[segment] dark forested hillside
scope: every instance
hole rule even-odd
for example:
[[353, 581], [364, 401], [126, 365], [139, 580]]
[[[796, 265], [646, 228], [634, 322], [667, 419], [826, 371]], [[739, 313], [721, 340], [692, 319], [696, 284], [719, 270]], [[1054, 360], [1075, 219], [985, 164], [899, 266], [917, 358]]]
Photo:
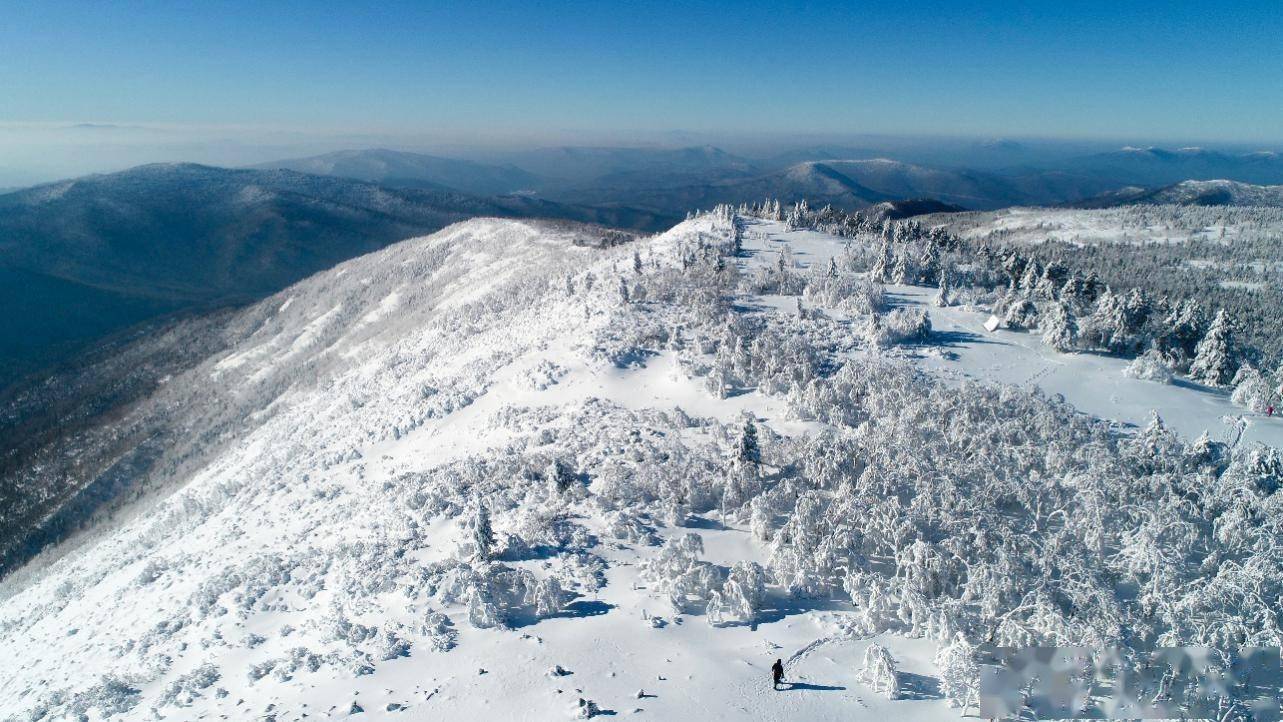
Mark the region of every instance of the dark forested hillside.
[[650, 230], [666, 226], [674, 219], [624, 208], [581, 208], [518, 196], [481, 198], [448, 191], [386, 188], [366, 182], [280, 170], [233, 170], [189, 164], [162, 164], [71, 180], [0, 195], [0, 375], [0, 387], [22, 372], [67, 358], [86, 343], [142, 321], [178, 311], [245, 302], [270, 293], [333, 264], [470, 217], [485, 216], [557, 218]]

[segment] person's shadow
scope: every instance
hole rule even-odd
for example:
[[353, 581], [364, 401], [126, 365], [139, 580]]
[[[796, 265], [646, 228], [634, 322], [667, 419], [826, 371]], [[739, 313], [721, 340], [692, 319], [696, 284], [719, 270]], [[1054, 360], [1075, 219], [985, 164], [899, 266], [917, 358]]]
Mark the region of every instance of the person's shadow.
[[840, 686], [821, 685], [802, 682], [793, 682], [783, 681], [776, 689], [779, 691], [841, 691], [846, 690], [846, 687]]

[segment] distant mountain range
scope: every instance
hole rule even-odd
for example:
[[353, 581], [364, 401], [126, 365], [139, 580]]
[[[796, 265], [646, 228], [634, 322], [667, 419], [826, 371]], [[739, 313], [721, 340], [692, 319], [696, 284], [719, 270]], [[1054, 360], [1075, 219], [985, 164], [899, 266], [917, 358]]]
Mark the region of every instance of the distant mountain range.
[[512, 165], [492, 165], [463, 160], [384, 149], [340, 151], [312, 157], [284, 160], [256, 165], [256, 169], [281, 169], [310, 174], [348, 178], [389, 186], [458, 191], [476, 195], [501, 195], [533, 190], [544, 183], [540, 177]]
[[992, 209], [1015, 205], [1056, 205], [1083, 201], [1129, 186], [1153, 188], [1185, 180], [1227, 179], [1252, 183], [1283, 183], [1283, 157], [1268, 151], [1234, 154], [1191, 148], [1175, 150], [1131, 148], [1050, 160], [1043, 158], [1038, 165], [999, 165], [1004, 158], [1018, 162], [1023, 152], [1022, 144], [1003, 140], [975, 144], [969, 152], [978, 157], [985, 170], [953, 164], [923, 164], [883, 155], [871, 147], [820, 145], [781, 152], [765, 158], [749, 159], [709, 145], [677, 148], [633, 148], [569, 147], [543, 148], [495, 155], [493, 164], [388, 150], [345, 151], [263, 165], [316, 174], [351, 178], [393, 186], [448, 189], [484, 195], [525, 192], [563, 203], [611, 207], [625, 204], [672, 216], [723, 202], [737, 203], [771, 197], [787, 202], [803, 199], [853, 210], [888, 200], [929, 198], [970, 209]]
[[432, 232], [457, 221], [478, 216], [553, 218], [651, 230], [669, 226], [675, 218], [623, 208], [589, 209], [521, 196], [481, 198], [450, 191], [393, 189], [361, 181], [280, 170], [223, 169], [192, 164], [161, 164], [34, 187], [0, 196], [0, 364], [0, 387], [19, 372], [62, 359], [84, 344], [144, 320], [176, 312], [241, 302], [264, 296], [313, 273], [403, 239]]
[[635, 206], [671, 213], [680, 209], [707, 208], [718, 203], [736, 203], [774, 197], [787, 203], [805, 199], [813, 205], [831, 204], [845, 210], [861, 209], [884, 201], [928, 198], [967, 209], [991, 209], [1015, 205], [1052, 204], [1101, 192], [1112, 186], [1086, 182], [1053, 172], [1011, 176], [977, 171], [936, 168], [880, 158], [876, 159], [803, 161], [780, 170], [686, 184], [655, 184], [645, 187], [626, 188], [599, 184], [564, 190], [551, 195], [559, 200], [595, 206], [626, 195]]
[[1154, 147], [1144, 148], [1127, 147], [1116, 151], [1070, 159], [1060, 164], [1060, 171], [1092, 177], [1117, 187], [1127, 185], [1151, 187], [1163, 186], [1187, 180], [1211, 180], [1224, 179], [1253, 184], [1283, 184], [1283, 155], [1270, 151], [1234, 154], [1197, 148], [1185, 148], [1169, 150]]
[[1073, 204], [1075, 207], [1096, 208], [1138, 204], [1158, 205], [1163, 204], [1217, 206], [1250, 206], [1283, 207], [1283, 185], [1256, 185], [1220, 179], [1216, 180], [1189, 180], [1158, 188], [1127, 187]]

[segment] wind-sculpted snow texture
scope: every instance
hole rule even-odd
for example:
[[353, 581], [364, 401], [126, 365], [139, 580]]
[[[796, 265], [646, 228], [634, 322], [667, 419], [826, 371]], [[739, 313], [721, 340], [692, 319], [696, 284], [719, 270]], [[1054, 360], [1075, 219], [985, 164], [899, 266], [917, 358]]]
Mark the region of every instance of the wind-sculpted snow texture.
[[[1033, 388], [974, 380], [984, 369], [966, 366], [941, 379], [940, 328], [973, 322], [961, 309], [925, 310], [910, 287], [881, 288], [846, 266], [842, 240], [717, 210], [650, 239], [607, 248], [588, 230], [509, 221], [476, 220], [339, 265], [243, 312], [244, 334], [226, 350], [166, 384], [186, 406], [187, 434], [205, 445], [136, 483], [150, 493], [38, 566], [7, 580], [0, 615], [0, 714], [17, 719], [269, 719], [338, 718], [557, 719], [642, 710], [659, 719], [953, 719], [977, 689], [970, 645], [1279, 645], [1283, 461], [1274, 447], [1180, 435], [1157, 421], [1131, 432]], [[784, 658], [786, 685], [770, 690], [769, 665]]]

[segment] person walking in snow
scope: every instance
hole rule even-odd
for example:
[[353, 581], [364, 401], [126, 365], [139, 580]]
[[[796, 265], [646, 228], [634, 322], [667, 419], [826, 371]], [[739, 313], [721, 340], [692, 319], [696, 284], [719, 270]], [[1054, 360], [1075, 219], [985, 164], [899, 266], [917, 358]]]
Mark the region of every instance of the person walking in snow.
[[773, 680], [773, 689], [779, 690], [778, 689], [779, 684], [783, 681], [784, 670], [781, 658], [777, 659], [771, 668]]
[[1267, 417], [1272, 417], [1274, 412], [1274, 406], [1270, 404], [1267, 408]]

